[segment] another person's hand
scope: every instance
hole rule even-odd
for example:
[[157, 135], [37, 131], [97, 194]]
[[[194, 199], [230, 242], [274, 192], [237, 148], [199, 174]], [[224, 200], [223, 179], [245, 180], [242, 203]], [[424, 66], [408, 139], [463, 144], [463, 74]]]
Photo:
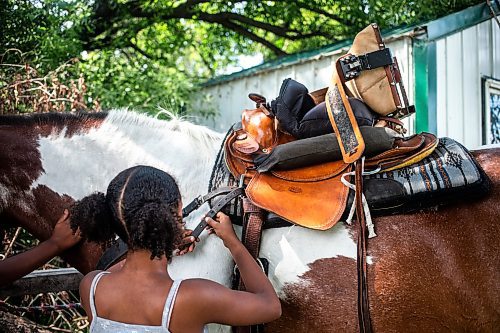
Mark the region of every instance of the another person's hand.
[[233, 225], [230, 219], [225, 213], [219, 212], [214, 219], [208, 218], [210, 217], [205, 217], [205, 221], [209, 224], [209, 233], [215, 233], [223, 241], [224, 245], [228, 248], [236, 242], [240, 242], [234, 231]]
[[71, 228], [70, 223], [69, 211], [65, 208], [63, 215], [59, 219], [54, 227], [52, 234], [49, 241], [54, 243], [61, 252], [75, 245], [81, 240], [80, 232], [78, 229], [74, 234]]
[[187, 253], [192, 252], [194, 251], [195, 245], [199, 240], [199, 239], [192, 236], [191, 235], [193, 231], [189, 229], [185, 229], [184, 228], [181, 242], [176, 253], [176, 255], [183, 255]]

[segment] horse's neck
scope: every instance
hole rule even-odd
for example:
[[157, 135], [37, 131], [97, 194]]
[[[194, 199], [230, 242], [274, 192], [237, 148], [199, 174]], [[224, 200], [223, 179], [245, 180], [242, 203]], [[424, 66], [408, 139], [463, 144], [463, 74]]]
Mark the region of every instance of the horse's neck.
[[[88, 121], [84, 121], [79, 125], [73, 122], [71, 126], [53, 125], [52, 130], [46, 125], [39, 127], [34, 126], [27, 133], [24, 128], [17, 132], [4, 133], [13, 139], [5, 144], [5, 149], [13, 151], [0, 154], [0, 158], [7, 177], [0, 182], [2, 204], [1, 208], [6, 215], [13, 216], [18, 223], [39, 238], [44, 239], [48, 237], [51, 229], [64, 207], [68, 206], [72, 200], [78, 200], [96, 191], [105, 192], [110, 180], [124, 169], [137, 165], [150, 165], [171, 173], [176, 179], [182, 192], [185, 205], [197, 196], [206, 192], [214, 160], [223, 136], [206, 128], [178, 120], [167, 122], [128, 112], [110, 112], [107, 117], [89, 125]], [[86, 270], [92, 266], [94, 258], [90, 259], [80, 257], [80, 261], [87, 261], [82, 270]], [[19, 175], [27, 177], [20, 190]], [[26, 152], [22, 158], [11, 158], [20, 151]], [[72, 266], [80, 263], [72, 261]]]
[[212, 165], [221, 139], [218, 134], [205, 128], [177, 120], [169, 122], [160, 121], [155, 119], [126, 112], [111, 112], [101, 125], [86, 132], [77, 133], [70, 137], [63, 131], [44, 137], [40, 137], [38, 141], [44, 172], [36, 181], [36, 185], [44, 184], [59, 193], [66, 193], [76, 200], [97, 190], [104, 192], [111, 179], [119, 172], [134, 165], [150, 165], [171, 173], [178, 181], [185, 199], [190, 200], [197, 192], [206, 191]]

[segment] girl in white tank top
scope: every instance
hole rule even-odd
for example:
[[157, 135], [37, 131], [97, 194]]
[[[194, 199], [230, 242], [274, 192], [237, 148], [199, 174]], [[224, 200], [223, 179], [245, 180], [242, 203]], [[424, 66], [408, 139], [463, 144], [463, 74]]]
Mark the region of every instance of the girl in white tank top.
[[[206, 324], [211, 323], [240, 326], [264, 323], [278, 318], [281, 314], [281, 305], [272, 286], [260, 268], [236, 236], [229, 218], [220, 212], [214, 220], [206, 218], [211, 231], [220, 237], [233, 256], [246, 287], [246, 292], [234, 291], [212, 281], [200, 279], [177, 280], [173, 282], [165, 267], [170, 261], [174, 251], [180, 244], [194, 242], [193, 237], [189, 237], [190, 231], [183, 228], [181, 195], [174, 179], [163, 171], [147, 166], [138, 166], [123, 171], [114, 178], [109, 185], [106, 194], [96, 193], [75, 203], [71, 210], [71, 221], [80, 228], [81, 236], [87, 241], [106, 242], [118, 236], [126, 242], [128, 247], [127, 257], [121, 268], [113, 267], [111, 272], [92, 272], [83, 277], [80, 287], [81, 303], [91, 319], [90, 333], [137, 332], [149, 332], [196, 333], [207, 332]], [[190, 252], [195, 248], [193, 243], [182, 252]], [[173, 283], [167, 293], [166, 286]]]

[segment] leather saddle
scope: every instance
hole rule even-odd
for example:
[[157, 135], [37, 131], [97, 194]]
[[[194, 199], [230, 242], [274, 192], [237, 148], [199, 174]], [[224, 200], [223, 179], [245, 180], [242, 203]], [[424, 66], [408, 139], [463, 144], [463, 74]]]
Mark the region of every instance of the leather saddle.
[[[229, 135], [224, 144], [226, 164], [235, 178], [243, 178], [247, 184], [245, 191], [247, 196], [253, 204], [261, 208], [274, 213], [290, 222], [314, 229], [325, 230], [333, 226], [340, 218], [345, 208], [348, 196], [348, 188], [341, 183], [340, 178], [343, 173], [350, 171], [351, 166], [340, 160], [291, 170], [275, 171], [260, 173], [256, 171], [252, 156], [235, 149], [238, 139], [246, 134], [244, 128], [239, 128]], [[292, 139], [287, 134], [280, 132], [276, 142], [285, 142]]]
[[[309, 228], [321, 230], [329, 229], [341, 218], [348, 200], [349, 188], [342, 184], [341, 179], [342, 174], [352, 171], [352, 165], [344, 163], [340, 156], [337, 160], [331, 160], [312, 165], [307, 164], [290, 170], [277, 170], [273, 169], [261, 173], [257, 172], [255, 160], [264, 155], [272, 154], [274, 148], [279, 145], [285, 147], [295, 141], [292, 136], [280, 130], [276, 123], [276, 119], [269, 112], [264, 105], [259, 105], [256, 109], [243, 111], [241, 126], [233, 126], [233, 132], [228, 135], [224, 143], [224, 153], [226, 165], [233, 176], [237, 179], [241, 179], [246, 185], [246, 195], [256, 206], [278, 215], [288, 221]], [[399, 138], [395, 139], [391, 149], [366, 159], [365, 165], [366, 169], [383, 171], [392, 170], [416, 163], [431, 154], [439, 142], [433, 134], [423, 133], [405, 138]]]
[[[261, 173], [257, 172], [255, 162], [256, 158], [271, 154], [277, 145], [285, 145], [313, 132], [317, 136], [318, 122], [309, 122], [314, 125], [309, 129], [303, 129], [307, 115], [312, 114], [322, 122], [328, 124], [328, 120], [317, 116], [312, 110], [327, 114], [330, 122], [330, 113], [320, 112], [319, 105], [324, 104], [328, 89], [321, 89], [308, 94], [307, 88], [288, 78], [283, 82], [279, 97], [269, 104], [263, 96], [256, 94], [248, 95], [256, 104], [256, 109], [243, 111], [240, 129], [235, 127], [224, 143], [226, 165], [235, 178], [247, 185], [245, 192], [254, 205], [278, 215], [288, 221], [310, 228], [323, 230], [332, 227], [340, 218], [344, 211], [350, 189], [341, 182], [342, 174], [352, 171], [353, 165], [344, 163], [342, 159], [326, 161], [320, 164], [306, 165], [290, 170], [280, 170], [272, 169]], [[357, 36], [350, 55], [343, 57], [341, 62], [348, 71], [342, 72], [344, 77], [354, 78], [349, 88], [360, 94], [352, 94], [360, 99], [358, 103], [354, 100], [350, 101], [347, 95], [342, 97], [343, 103], [355, 108], [356, 103], [367, 108], [365, 104], [370, 106], [380, 115], [396, 114], [403, 117], [413, 112], [412, 108], [407, 107], [406, 97], [404, 103], [396, 99], [393, 85], [400, 83], [399, 75], [392, 84], [388, 78], [400, 73], [396, 62], [385, 48], [380, 50], [382, 43], [378, 26], [370, 25]], [[423, 133], [406, 138], [395, 139], [391, 148], [365, 160], [365, 167], [370, 170], [384, 171], [397, 169], [417, 162], [430, 155], [439, 142], [433, 134]], [[402, 129], [402, 124], [384, 117], [387, 128]], [[366, 112], [356, 115], [354, 111], [352, 120], [358, 125], [359, 119], [370, 113]], [[381, 67], [380, 60], [389, 61], [390, 66]], [[354, 64], [361, 66], [356, 72], [352, 72]], [[370, 70], [373, 63], [378, 69]], [[331, 133], [330, 126], [324, 128]], [[373, 119], [370, 115], [370, 123], [374, 123]]]

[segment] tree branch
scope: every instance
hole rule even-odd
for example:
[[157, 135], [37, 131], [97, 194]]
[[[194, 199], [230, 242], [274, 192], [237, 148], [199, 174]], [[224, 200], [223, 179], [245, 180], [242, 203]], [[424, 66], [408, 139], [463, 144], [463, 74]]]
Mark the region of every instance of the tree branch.
[[[238, 33], [246, 37], [267, 47], [274, 53], [278, 56], [283, 56], [288, 54], [282, 50], [272, 43], [259, 36], [242, 26], [231, 21], [226, 21], [222, 20], [220, 21], [214, 20], [212, 16], [208, 16], [206, 21], [213, 23], [218, 23], [225, 27]], [[205, 20], [201, 14], [199, 19]]]
[[134, 43], [131, 41], [129, 41], [129, 46], [136, 51], [142, 55], [146, 58], [152, 60], [156, 58], [152, 56], [147, 53]]
[[[206, 15], [210, 15], [214, 17], [219, 17], [224, 20], [228, 20], [237, 21], [266, 31], [271, 32], [278, 36], [293, 40], [300, 39], [302, 34], [301, 32], [293, 29], [289, 29], [264, 22], [255, 20], [245, 16], [239, 14], [228, 12], [221, 12], [217, 14], [213, 14], [203, 13]], [[294, 33], [298, 36], [293, 36], [288, 33]], [[219, 23], [221, 21], [217, 20]]]

